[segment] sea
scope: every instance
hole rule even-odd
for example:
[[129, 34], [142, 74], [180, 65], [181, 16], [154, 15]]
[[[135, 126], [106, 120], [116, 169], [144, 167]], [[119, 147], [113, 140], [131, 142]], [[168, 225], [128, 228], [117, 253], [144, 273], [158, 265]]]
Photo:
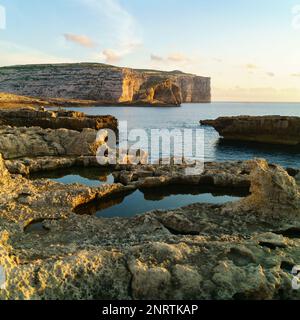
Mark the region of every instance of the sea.
[[[149, 137], [158, 129], [166, 129], [171, 132], [174, 129], [179, 129], [183, 132], [186, 129], [204, 129], [204, 152], [203, 157], [205, 162], [218, 161], [227, 161], [244, 160], [256, 158], [263, 158], [273, 163], [288, 167], [300, 168], [300, 147], [246, 142], [232, 142], [224, 141], [219, 135], [214, 128], [200, 125], [200, 120], [211, 119], [215, 119], [222, 116], [237, 116], [242, 115], [259, 116], [270, 115], [293, 116], [300, 116], [300, 103], [266, 103], [222, 102], [212, 102], [214, 103], [190, 104], [184, 104], [180, 107], [159, 107], [147, 106], [143, 107], [101, 106], [64, 108], [70, 110], [81, 111], [89, 115], [105, 115], [109, 114], [114, 116], [120, 121], [127, 121], [128, 130], [137, 129], [143, 129], [148, 133]], [[142, 146], [147, 152], [151, 144], [150, 140], [144, 143], [141, 141]], [[160, 157], [164, 157], [163, 150], [161, 150]]]

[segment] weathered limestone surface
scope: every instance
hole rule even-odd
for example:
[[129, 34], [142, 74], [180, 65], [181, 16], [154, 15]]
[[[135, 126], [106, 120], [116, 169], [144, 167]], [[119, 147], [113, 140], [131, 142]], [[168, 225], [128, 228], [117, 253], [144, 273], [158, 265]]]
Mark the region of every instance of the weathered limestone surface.
[[7, 160], [27, 157], [56, 156], [90, 156], [95, 155], [98, 145], [104, 141], [96, 141], [97, 131], [92, 129], [85, 129], [81, 132], [64, 129], [51, 130], [53, 129], [42, 129], [38, 127], [24, 128], [26, 127], [20, 127], [0, 126], [0, 151]]
[[[89, 116], [79, 112], [68, 112], [63, 110], [55, 111], [46, 111], [42, 108], [38, 109], [28, 108], [4, 109], [0, 110], [0, 151], [5, 159], [7, 167], [11, 173], [16, 173], [26, 175], [33, 172], [52, 170], [77, 166], [84, 167], [98, 165], [95, 157], [97, 149], [101, 145], [106, 145], [105, 140], [108, 134], [108, 129], [118, 132], [118, 120], [111, 116], [101, 116], [97, 117]], [[100, 134], [98, 130], [103, 129]]]
[[[47, 100], [48, 98], [52, 104], [74, 103], [84, 101], [112, 104], [148, 104], [177, 105], [183, 102], [210, 102], [211, 98], [210, 85], [210, 78], [202, 77], [183, 73], [179, 71], [170, 72], [166, 72], [147, 70], [137, 70], [117, 67], [101, 64], [87, 64], [38, 65], [33, 65], [9, 67], [0, 68], [0, 92], [13, 94]], [[38, 104], [42, 101], [36, 101]], [[57, 101], [51, 99], [58, 99]]]
[[67, 111], [63, 110], [55, 111], [47, 111], [42, 108], [38, 109], [30, 108], [22, 108], [18, 109], [0, 109], [0, 123], [3, 125], [8, 125], [18, 127], [31, 127], [35, 126], [47, 129], [59, 129], [63, 128], [72, 130], [81, 131], [86, 128], [97, 130], [104, 129], [110, 129], [114, 131], [118, 131], [118, 120], [112, 116], [88, 116], [81, 112]]
[[[19, 176], [10, 176], [0, 158], [0, 263], [6, 270], [6, 286], [0, 293], [1, 299], [230, 299], [300, 299], [299, 291], [292, 290], [290, 270], [300, 260], [300, 224], [299, 189], [292, 178], [280, 167], [270, 166], [263, 160], [250, 161], [244, 165], [251, 170], [252, 195], [238, 202], [221, 205], [195, 204], [188, 207], [165, 211], [154, 211], [132, 218], [119, 218], [107, 219], [73, 213], [77, 206], [95, 198], [103, 202], [108, 194], [127, 192], [136, 187], [117, 184], [92, 189], [78, 185], [67, 186], [45, 180], [30, 181]], [[41, 232], [30, 232], [26, 225], [33, 221], [41, 221], [45, 229]], [[140, 168], [139, 179], [145, 179], [146, 174], [151, 168]], [[272, 212], [269, 207], [269, 197], [272, 204]]]
[[215, 120], [204, 120], [199, 122], [203, 125], [213, 126], [220, 134], [224, 139], [231, 140], [251, 141], [258, 142], [275, 144], [294, 145], [300, 145], [300, 117], [274, 116], [250, 117], [252, 116], [239, 116], [237, 117], [222, 117]]
[[[154, 188], [167, 187], [174, 185], [190, 185], [217, 188], [225, 188], [229, 191], [231, 189], [248, 190], [250, 186], [250, 167], [247, 162], [237, 161], [226, 162], [222, 163], [214, 162], [205, 163], [204, 171], [193, 170], [194, 174], [189, 174], [189, 171], [186, 170], [188, 166], [185, 164], [173, 166], [167, 165], [155, 165], [133, 166], [127, 166], [117, 165], [115, 168], [116, 172], [114, 174], [115, 181], [127, 185], [133, 185], [145, 190]], [[197, 164], [190, 167], [197, 169]]]

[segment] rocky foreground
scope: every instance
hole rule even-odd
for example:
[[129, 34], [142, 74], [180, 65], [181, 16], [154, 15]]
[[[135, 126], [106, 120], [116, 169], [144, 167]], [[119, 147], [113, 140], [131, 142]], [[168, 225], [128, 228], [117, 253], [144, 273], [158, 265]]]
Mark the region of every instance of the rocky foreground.
[[[172, 106], [193, 102], [211, 102], [210, 78], [183, 73], [179, 71], [167, 72], [151, 70], [138, 70], [116, 67], [103, 64], [82, 63], [78, 64], [38, 65], [31, 65], [7, 67], [0, 68], [0, 92], [7, 93], [0, 100], [1, 104], [23, 103], [27, 102], [36, 105], [82, 105], [86, 104], [93, 105], [113, 104], [128, 105], [168, 105]], [[13, 94], [18, 96], [7, 95]]]
[[[300, 299], [299, 291], [292, 291], [290, 272], [300, 259], [300, 193], [294, 179], [278, 166], [270, 166], [263, 159], [237, 164], [220, 164], [218, 169], [208, 169], [204, 176], [187, 177], [177, 168], [154, 168], [150, 166], [135, 169], [135, 182], [126, 186], [122, 184], [114, 184], [91, 189], [77, 184], [68, 186], [45, 180], [30, 181], [18, 175], [9, 175], [1, 158], [0, 164], [0, 264], [5, 268], [7, 280], [5, 289], [0, 291], [1, 299], [200, 299]], [[131, 218], [98, 218], [82, 210], [82, 206], [92, 201], [105, 202], [108, 196], [126, 194], [138, 187], [158, 185], [173, 176], [173, 183], [183, 183], [187, 189], [192, 185], [198, 185], [215, 177], [214, 173], [219, 172], [219, 179], [223, 185], [231, 185], [245, 176], [244, 181], [251, 181], [251, 195], [237, 202], [220, 205], [196, 204], [183, 208], [165, 211], [155, 211]], [[44, 232], [29, 232], [31, 222], [43, 222]]]
[[[95, 154], [98, 147], [106, 144], [106, 134], [97, 137], [94, 121], [92, 127], [76, 130], [61, 128], [21, 127], [5, 125], [0, 126], [0, 207], [0, 265], [5, 269], [6, 283], [0, 293], [0, 299], [300, 299], [300, 292], [292, 289], [292, 268], [300, 262], [300, 188], [300, 171], [296, 169], [285, 169], [262, 160], [255, 160], [242, 162], [206, 163], [203, 172], [198, 171], [198, 165], [119, 165], [111, 166], [115, 180], [114, 184], [91, 188], [78, 184], [66, 185], [43, 179], [29, 180], [25, 176], [34, 172], [77, 166], [90, 167], [97, 165]], [[179, 187], [189, 193], [209, 192], [219, 194], [237, 194], [243, 197], [240, 201], [219, 205], [201, 203], [166, 211], [157, 210], [130, 218], [104, 218], [93, 215], [97, 209], [119, 202], [130, 193], [140, 189], [148, 198], [160, 191], [161, 197], [172, 194]], [[54, 114], [53, 123], [65, 123], [59, 119], [64, 114]]]
[[300, 145], [300, 117], [274, 116], [263, 116], [259, 117], [257, 116], [253, 117], [249, 116], [239, 116], [235, 117], [221, 117], [215, 120], [204, 120], [199, 122], [203, 125], [213, 126], [225, 140], [242, 141], [247, 141], [264, 143], [288, 145]]

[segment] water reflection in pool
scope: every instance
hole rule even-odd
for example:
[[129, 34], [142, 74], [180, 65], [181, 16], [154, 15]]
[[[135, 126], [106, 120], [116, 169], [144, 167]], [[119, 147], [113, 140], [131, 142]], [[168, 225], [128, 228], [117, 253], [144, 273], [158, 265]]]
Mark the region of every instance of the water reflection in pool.
[[54, 171], [33, 174], [29, 177], [34, 180], [43, 178], [52, 180], [53, 181], [65, 184], [70, 184], [77, 183], [86, 185], [90, 187], [97, 187], [102, 184], [110, 184], [114, 183], [114, 177], [109, 169], [97, 168], [68, 168], [66, 169], [61, 169]]
[[26, 233], [42, 235], [47, 234], [49, 230], [43, 225], [43, 220], [37, 220], [32, 222], [28, 225], [25, 227], [24, 232]]
[[221, 204], [232, 201], [237, 201], [240, 197], [248, 195], [246, 191], [242, 193], [227, 195], [231, 192], [226, 192], [227, 194], [221, 191], [212, 193], [212, 190], [203, 190], [188, 186], [183, 187], [178, 187], [168, 188], [168, 191], [161, 190], [159, 191], [150, 190], [145, 193], [138, 190], [126, 196], [118, 197], [111, 197], [105, 198], [100, 201], [96, 202], [77, 208], [76, 212], [79, 214], [94, 214], [98, 217], [112, 218], [115, 217], [130, 217], [154, 210], [160, 209], [164, 210], [173, 209], [196, 203], [202, 203]]

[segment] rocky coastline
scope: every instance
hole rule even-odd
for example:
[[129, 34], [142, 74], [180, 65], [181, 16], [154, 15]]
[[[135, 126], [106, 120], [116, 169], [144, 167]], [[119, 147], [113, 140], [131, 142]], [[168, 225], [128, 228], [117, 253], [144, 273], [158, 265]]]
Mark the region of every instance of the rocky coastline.
[[[98, 165], [94, 155], [97, 147], [106, 143], [106, 135], [96, 138], [95, 122], [83, 129], [73, 130], [64, 127], [56, 128], [57, 122], [56, 118], [64, 115], [63, 111], [49, 118], [47, 111], [39, 110], [56, 125], [43, 127], [33, 126], [29, 116], [29, 125], [17, 126], [2, 124], [0, 130], [0, 265], [4, 267], [6, 274], [6, 286], [0, 293], [0, 299], [217, 299], [221, 300], [260, 299], [300, 299], [299, 291], [292, 290], [291, 283], [292, 278], [291, 271], [300, 259], [300, 191], [299, 185], [300, 171], [292, 168], [286, 169], [259, 159], [247, 161], [205, 163], [204, 172], [191, 174], [191, 169], [196, 169], [198, 164], [166, 165], [116, 165], [111, 167], [115, 182], [93, 188], [78, 184], [67, 185], [44, 179], [29, 180], [26, 176], [32, 172], [77, 166], [93, 167]], [[156, 210], [129, 218], [107, 218], [95, 216], [92, 209], [94, 205], [105, 203], [114, 197], [124, 197], [138, 189], [146, 195], [161, 189], [172, 194], [172, 187], [183, 186], [186, 190], [199, 189], [243, 193], [241, 200], [220, 205], [199, 203], [171, 210]], [[36, 224], [41, 227], [37, 230], [33, 229]], [[114, 119], [109, 118], [113, 127]], [[24, 110], [20, 110], [20, 115], [24, 115]]]
[[263, 143], [300, 146], [300, 117], [274, 116], [262, 116], [260, 117], [242, 116], [236, 117], [221, 117], [215, 120], [204, 120], [200, 121], [201, 125], [213, 126], [225, 140], [242, 141], [246, 141]]

